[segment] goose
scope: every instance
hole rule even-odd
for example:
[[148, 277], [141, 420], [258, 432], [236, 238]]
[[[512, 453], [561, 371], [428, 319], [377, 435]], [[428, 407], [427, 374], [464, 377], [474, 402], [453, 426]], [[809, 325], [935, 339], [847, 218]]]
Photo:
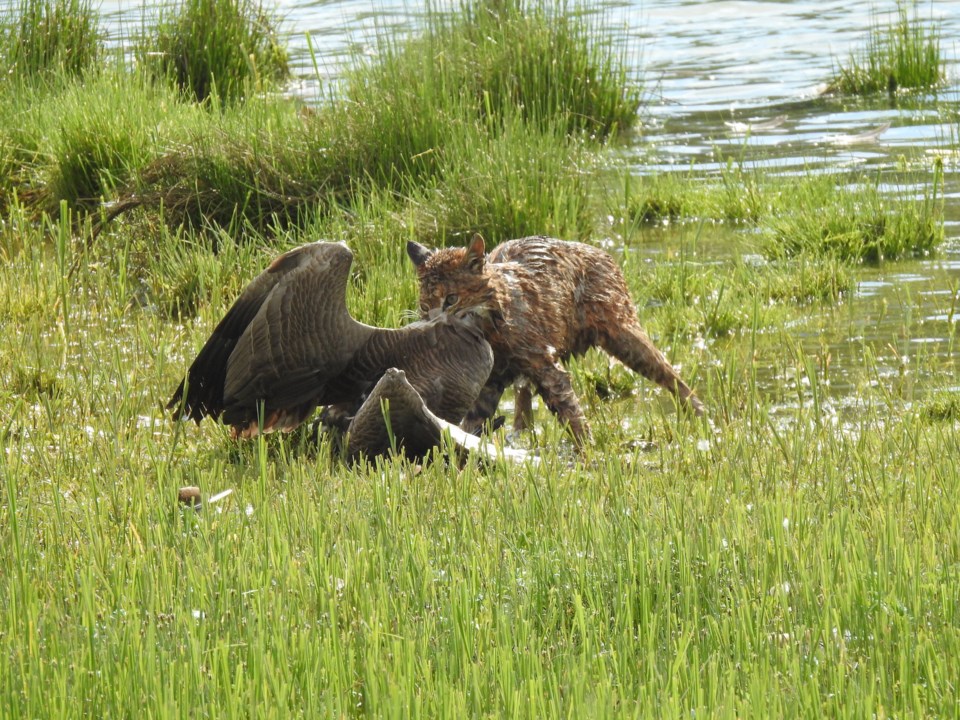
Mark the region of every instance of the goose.
[[[399, 444], [410, 438], [409, 454], [424, 454], [437, 438], [436, 425], [422, 410], [449, 424], [458, 424], [484, 387], [493, 365], [493, 354], [473, 313], [445, 314], [395, 329], [381, 328], [360, 323], [351, 316], [346, 305], [346, 290], [353, 254], [345, 244], [319, 241], [283, 253], [245, 287], [198, 353], [167, 406], [180, 419], [202, 420], [206, 416], [230, 426], [233, 438], [251, 438], [261, 433], [293, 430], [309, 418], [318, 406], [337, 406], [349, 416], [362, 407], [361, 424], [353, 426], [355, 438], [349, 442], [349, 457], [372, 456], [387, 452], [374, 425], [383, 421], [382, 403], [399, 387], [396, 407], [413, 408], [417, 396], [422, 407], [398, 414], [390, 429]], [[390, 383], [375, 394], [367, 396], [390, 368], [401, 372], [405, 386]]]

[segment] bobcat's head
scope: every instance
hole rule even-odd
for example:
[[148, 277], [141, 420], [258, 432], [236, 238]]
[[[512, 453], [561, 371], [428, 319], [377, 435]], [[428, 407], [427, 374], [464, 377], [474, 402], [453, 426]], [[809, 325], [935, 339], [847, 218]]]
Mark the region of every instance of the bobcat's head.
[[495, 313], [494, 290], [490, 284], [488, 275], [485, 271], [485, 244], [482, 236], [476, 233], [467, 247], [431, 250], [418, 243], [411, 241], [407, 243], [407, 252], [416, 267], [420, 287], [419, 308], [422, 318], [434, 317], [439, 311], [460, 314], [472, 312], [488, 317]]

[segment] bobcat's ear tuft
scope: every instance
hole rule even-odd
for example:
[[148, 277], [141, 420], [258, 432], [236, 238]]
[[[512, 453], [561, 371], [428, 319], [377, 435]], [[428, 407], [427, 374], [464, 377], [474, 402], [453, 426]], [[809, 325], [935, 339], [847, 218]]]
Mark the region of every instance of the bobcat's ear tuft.
[[424, 246], [414, 241], [408, 241], [407, 246], [407, 253], [413, 263], [417, 268], [421, 268], [433, 254], [433, 252]]
[[472, 271], [479, 272], [483, 271], [485, 252], [485, 242], [483, 238], [479, 233], [475, 233], [467, 247], [465, 256], [462, 265]]

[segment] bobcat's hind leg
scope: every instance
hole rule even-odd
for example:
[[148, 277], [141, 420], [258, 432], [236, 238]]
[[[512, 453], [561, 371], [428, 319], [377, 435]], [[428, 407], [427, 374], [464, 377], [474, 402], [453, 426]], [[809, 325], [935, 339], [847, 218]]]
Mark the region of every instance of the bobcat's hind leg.
[[529, 381], [525, 378], [521, 378], [516, 381], [514, 385], [515, 400], [514, 423], [514, 432], [519, 433], [526, 431], [532, 426], [532, 390]]
[[633, 370], [670, 391], [687, 407], [698, 416], [705, 415], [705, 407], [691, 388], [687, 385], [662, 353], [638, 325], [622, 328], [615, 334], [603, 334], [599, 339], [601, 347]]

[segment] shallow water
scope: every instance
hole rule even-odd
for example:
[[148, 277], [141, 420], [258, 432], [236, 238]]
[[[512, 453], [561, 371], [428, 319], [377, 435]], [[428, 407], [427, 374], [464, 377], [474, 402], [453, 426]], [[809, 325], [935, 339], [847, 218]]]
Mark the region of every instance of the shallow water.
[[[706, 3], [685, 0], [594, 3], [615, 40], [626, 48], [637, 78], [649, 92], [641, 131], [622, 151], [635, 174], [679, 170], [707, 176], [723, 167], [728, 158], [775, 173], [840, 170], [851, 167], [892, 168], [906, 155], [913, 171], [929, 172], [936, 156], [944, 159], [947, 243], [935, 258], [861, 268], [856, 292], [835, 307], [813, 308], [783, 332], [824, 366], [825, 391], [839, 403], [854, 402], [854, 388], [872, 372], [878, 385], [899, 380], [899, 395], [909, 397], [918, 375], [932, 388], [957, 387], [955, 337], [960, 276], [960, 157], [956, 151], [960, 94], [960, 1], [936, 0], [920, 3], [920, 14], [940, 22], [942, 54], [947, 58], [949, 81], [936, 97], [902, 98], [896, 105], [886, 98], [869, 101], [828, 99], [821, 94], [835, 67], [864, 43], [872, 23], [885, 21], [896, 8], [895, 2], [718, 0]], [[331, 83], [352, 56], [374, 54], [377, 30], [415, 31], [422, 23], [422, 4], [390, 0], [281, 0], [280, 6], [299, 79], [291, 90], [311, 101], [320, 85]], [[750, 246], [706, 227], [688, 257], [696, 261], [722, 262]], [[102, 6], [116, 41], [141, 25], [141, 4], [110, 0]], [[670, 256], [669, 245], [688, 242], [690, 228], [645, 236], [641, 251], [663, 259]], [[789, 363], [773, 359], [763, 381], [772, 387], [789, 381]], [[875, 355], [874, 370], [864, 370], [864, 355]], [[431, 5], [442, 10], [457, 4], [446, 0]], [[309, 51], [308, 34], [318, 63], [315, 69]], [[711, 350], [720, 354], [722, 341]], [[914, 372], [919, 359], [924, 371]]]

